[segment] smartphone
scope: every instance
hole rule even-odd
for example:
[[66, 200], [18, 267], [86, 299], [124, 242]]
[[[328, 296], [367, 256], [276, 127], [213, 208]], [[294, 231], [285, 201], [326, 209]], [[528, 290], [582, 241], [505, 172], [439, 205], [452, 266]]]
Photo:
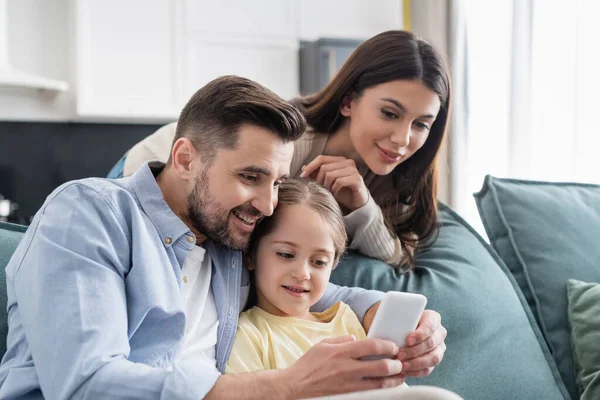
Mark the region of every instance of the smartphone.
[[[427, 298], [420, 294], [391, 291], [385, 294], [378, 309], [366, 338], [375, 338], [389, 340], [395, 343], [401, 348], [406, 346], [406, 337], [417, 328], [418, 323], [426, 306]], [[370, 360], [382, 358], [382, 356], [373, 356], [363, 359], [370, 359]]]

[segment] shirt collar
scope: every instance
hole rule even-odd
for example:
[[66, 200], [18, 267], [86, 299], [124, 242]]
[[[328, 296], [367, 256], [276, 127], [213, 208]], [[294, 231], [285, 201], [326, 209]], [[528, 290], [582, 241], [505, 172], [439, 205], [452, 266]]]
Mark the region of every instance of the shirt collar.
[[165, 163], [155, 162], [150, 162], [142, 165], [131, 177], [131, 184], [138, 202], [143, 210], [157, 230], [165, 247], [168, 247], [177, 241], [182, 235], [191, 235], [191, 231], [185, 224], [172, 210], [166, 202], [159, 186], [156, 180], [156, 176], [160, 173], [165, 166]]

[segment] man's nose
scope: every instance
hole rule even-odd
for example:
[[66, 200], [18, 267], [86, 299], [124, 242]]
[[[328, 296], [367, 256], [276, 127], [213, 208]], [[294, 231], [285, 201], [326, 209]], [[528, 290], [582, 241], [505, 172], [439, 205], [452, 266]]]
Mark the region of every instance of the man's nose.
[[250, 204], [265, 216], [271, 216], [277, 203], [277, 194], [276, 189], [272, 187], [261, 191], [257, 194], [255, 198]]

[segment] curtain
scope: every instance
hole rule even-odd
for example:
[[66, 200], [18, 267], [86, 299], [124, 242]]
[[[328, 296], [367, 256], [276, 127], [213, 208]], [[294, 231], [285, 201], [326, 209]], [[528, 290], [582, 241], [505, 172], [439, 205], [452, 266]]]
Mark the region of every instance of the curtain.
[[408, 10], [410, 14], [410, 30], [426, 40], [437, 48], [445, 58], [450, 69], [453, 89], [452, 110], [447, 137], [439, 157], [439, 199], [459, 211], [464, 208], [465, 196], [463, 195], [467, 189], [467, 181], [462, 174], [457, 174], [453, 171], [461, 171], [467, 167], [463, 164], [468, 132], [467, 126], [468, 104], [466, 100], [467, 93], [466, 54], [467, 56], [464, 4], [464, 0], [449, 0], [445, 1], [437, 0], [404, 0], [409, 5]]
[[412, 0], [410, 4], [410, 29], [429, 41], [445, 54], [451, 69], [453, 86], [453, 107], [447, 146], [441, 154], [440, 199], [448, 203], [479, 231], [483, 230], [472, 194], [480, 189], [485, 175], [534, 180], [600, 183], [600, 129], [595, 118], [600, 104], [600, 75], [597, 71], [600, 60], [600, 52], [597, 40], [600, 36], [600, 2], [596, 0], [448, 0]]

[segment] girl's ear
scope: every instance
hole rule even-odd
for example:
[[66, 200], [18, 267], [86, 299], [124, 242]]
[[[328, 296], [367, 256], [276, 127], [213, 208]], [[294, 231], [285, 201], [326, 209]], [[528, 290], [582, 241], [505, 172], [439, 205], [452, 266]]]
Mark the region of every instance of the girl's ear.
[[248, 260], [249, 262], [247, 264], [247, 268], [249, 271], [253, 271], [255, 270], [255, 266], [253, 262], [250, 261], [252, 260]]
[[351, 115], [351, 107], [353, 98], [353, 94], [350, 92], [343, 96], [341, 103], [340, 109], [340, 113], [344, 116], [346, 117], [350, 117]]

